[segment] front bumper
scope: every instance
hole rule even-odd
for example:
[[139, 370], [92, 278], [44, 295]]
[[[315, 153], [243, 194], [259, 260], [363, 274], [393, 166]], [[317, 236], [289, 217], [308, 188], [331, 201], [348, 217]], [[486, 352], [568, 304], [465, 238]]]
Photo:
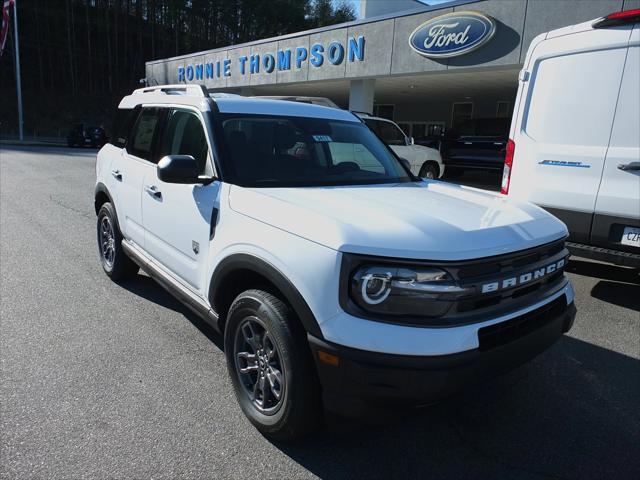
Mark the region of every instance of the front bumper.
[[[327, 342], [309, 335], [308, 339], [316, 364], [325, 402], [330, 409], [348, 413], [357, 413], [367, 406], [414, 406], [432, 403], [448, 396], [465, 387], [508, 371], [528, 361], [549, 347], [571, 328], [576, 314], [576, 308], [573, 302], [567, 304], [567, 297], [563, 295], [555, 300], [531, 312], [509, 320], [482, 328], [478, 331], [479, 348], [449, 355], [429, 356], [414, 356], [387, 354], [354, 349]], [[326, 353], [334, 357], [332, 362], [327, 363]]]

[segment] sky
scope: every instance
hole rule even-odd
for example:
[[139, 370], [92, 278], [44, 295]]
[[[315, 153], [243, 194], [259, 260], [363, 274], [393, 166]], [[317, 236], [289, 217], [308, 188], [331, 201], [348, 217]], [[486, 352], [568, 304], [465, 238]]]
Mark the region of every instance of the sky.
[[[417, 0], [423, 3], [427, 3], [431, 5], [437, 5], [435, 4], [445, 3], [453, 0]], [[357, 15], [359, 16], [360, 0], [346, 0], [349, 2], [348, 3], [352, 4]], [[381, 1], [388, 1], [390, 2], [394, 0], [378, 0]], [[335, 4], [340, 2], [338, 0], [334, 0]]]

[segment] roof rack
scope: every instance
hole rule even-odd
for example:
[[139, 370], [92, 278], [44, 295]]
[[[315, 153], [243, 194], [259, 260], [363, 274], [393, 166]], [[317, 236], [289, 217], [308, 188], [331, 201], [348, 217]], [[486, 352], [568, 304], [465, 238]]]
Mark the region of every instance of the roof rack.
[[133, 95], [153, 93], [163, 93], [169, 95], [184, 95], [205, 98], [209, 98], [209, 94], [207, 90], [203, 85], [195, 84], [176, 84], [174, 85], [164, 85], [141, 88], [134, 90]]

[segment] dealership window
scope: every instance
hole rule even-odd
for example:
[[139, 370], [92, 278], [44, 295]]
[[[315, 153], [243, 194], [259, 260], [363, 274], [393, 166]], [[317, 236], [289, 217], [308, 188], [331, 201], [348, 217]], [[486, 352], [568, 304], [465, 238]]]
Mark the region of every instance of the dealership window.
[[462, 102], [460, 103], [454, 103], [452, 110], [452, 118], [451, 123], [452, 127], [456, 126], [463, 121], [468, 120], [472, 118], [473, 110], [473, 102]]
[[379, 117], [391, 120], [393, 120], [394, 116], [394, 105], [381, 105], [375, 104], [373, 110], [373, 116]]
[[429, 124], [427, 128], [427, 136], [433, 137], [434, 136], [439, 136], [443, 133], [445, 129], [445, 125], [443, 121], [438, 123], [429, 123]]
[[506, 118], [510, 117], [511, 113], [510, 110], [510, 102], [506, 101], [498, 101], [497, 103], [496, 116], [498, 118]]

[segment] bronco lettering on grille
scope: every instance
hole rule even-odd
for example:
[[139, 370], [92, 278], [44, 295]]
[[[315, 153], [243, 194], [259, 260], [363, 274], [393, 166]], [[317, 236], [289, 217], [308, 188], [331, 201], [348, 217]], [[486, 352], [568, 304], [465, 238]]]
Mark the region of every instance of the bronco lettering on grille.
[[508, 288], [512, 288], [518, 286], [523, 285], [532, 281], [540, 279], [561, 269], [565, 264], [565, 259], [562, 259], [554, 263], [529, 272], [526, 272], [514, 277], [507, 278], [500, 281], [483, 284], [481, 288], [482, 293], [487, 293], [499, 291]]

